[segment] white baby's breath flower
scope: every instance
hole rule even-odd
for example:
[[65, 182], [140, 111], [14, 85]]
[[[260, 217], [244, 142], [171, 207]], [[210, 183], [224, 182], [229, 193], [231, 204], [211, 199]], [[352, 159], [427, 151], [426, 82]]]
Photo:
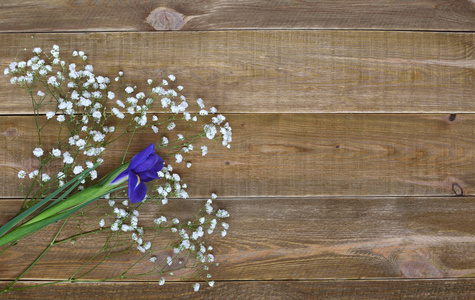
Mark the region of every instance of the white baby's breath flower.
[[167, 127], [168, 130], [173, 130], [176, 126], [177, 125], [173, 122], [170, 122]]
[[79, 174], [84, 171], [83, 167], [81, 166], [75, 166], [73, 170], [73, 173], [77, 175], [78, 174]]
[[22, 170], [21, 169], [18, 173], [18, 178], [23, 179], [26, 177], [26, 172]]
[[181, 154], [177, 154], [175, 155], [176, 163], [181, 163], [183, 160], [183, 156]]
[[129, 94], [133, 92], [134, 90], [134, 88], [130, 86], [129, 86], [125, 88], [125, 92]]
[[36, 177], [39, 173], [39, 171], [37, 170], [30, 172], [28, 175], [30, 179], [32, 179]]
[[225, 210], [219, 209], [216, 214], [217, 217], [220, 218], [226, 218], [230, 216], [229, 213]]
[[101, 219], [99, 223], [99, 224], [101, 228], [105, 226], [105, 220], [103, 219]]
[[35, 148], [33, 152], [33, 154], [37, 157], [41, 157], [44, 153], [43, 149], [41, 148]]
[[52, 154], [52, 156], [56, 157], [60, 157], [61, 155], [61, 151], [58, 149], [53, 148], [51, 152]]
[[208, 153], [208, 149], [207, 146], [202, 146], [201, 148], [202, 152], [202, 156], [204, 156]]
[[37, 47], [33, 49], [33, 52], [37, 54], [40, 54], [42, 51], [42, 49], [38, 47]]
[[198, 98], [197, 101], [196, 101], [200, 108], [203, 109], [205, 106], [203, 100], [204, 99]]
[[94, 117], [92, 118], [100, 119], [102, 116], [101, 112], [97, 111], [94, 111], [92, 115]]
[[45, 96], [44, 92], [40, 91], [39, 92], [38, 90], [37, 95], [41, 97]]
[[186, 165], [187, 168], [189, 168], [193, 165], [192, 164], [191, 162], [187, 162]]
[[195, 292], [199, 291], [200, 287], [200, 284], [199, 283], [194, 283], [193, 286], [194, 293]]
[[49, 119], [53, 118], [55, 114], [55, 112], [51, 111], [46, 113], [46, 118]]
[[175, 81], [176, 79], [177, 78], [173, 75], [169, 75], [168, 77], [171, 81]]
[[159, 280], [158, 284], [161, 286], [165, 284], [165, 279], [163, 277]]
[[110, 229], [112, 230], [110, 231], [118, 231], [119, 228], [118, 223], [117, 221], [112, 224]]
[[57, 120], [58, 122], [62, 122], [66, 120], [65, 119], [64, 115], [58, 115]]

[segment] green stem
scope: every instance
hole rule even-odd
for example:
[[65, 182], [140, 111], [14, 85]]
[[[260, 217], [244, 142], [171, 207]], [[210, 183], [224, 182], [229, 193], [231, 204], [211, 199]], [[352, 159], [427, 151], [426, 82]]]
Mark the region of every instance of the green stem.
[[12, 282], [4, 289], [0, 292], [0, 294], [7, 292], [10, 288], [12, 286], [26, 274], [30, 269], [34, 267], [34, 266], [47, 252], [54, 244], [55, 241], [64, 227], [67, 222], [69, 218], [67, 218], [62, 225], [58, 231], [53, 239], [45, 250], [41, 253], [39, 257], [37, 257], [35, 261], [24, 271]]

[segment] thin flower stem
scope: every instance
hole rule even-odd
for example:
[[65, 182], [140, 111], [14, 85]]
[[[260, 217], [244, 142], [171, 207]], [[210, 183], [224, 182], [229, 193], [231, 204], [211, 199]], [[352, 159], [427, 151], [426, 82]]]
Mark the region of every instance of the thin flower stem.
[[125, 159], [127, 155], [129, 148], [134, 136], [135, 132], [137, 128], [136, 126], [135, 126], [130, 138], [129, 137], [129, 141], [123, 157], [122, 160], [122, 164], [124, 164]]

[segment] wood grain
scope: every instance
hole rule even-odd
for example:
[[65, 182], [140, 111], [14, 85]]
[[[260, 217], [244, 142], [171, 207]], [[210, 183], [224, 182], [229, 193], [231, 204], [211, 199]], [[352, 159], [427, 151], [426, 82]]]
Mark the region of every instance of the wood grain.
[[[17, 34], [0, 34], [0, 66], [7, 67], [14, 57], [27, 60], [31, 55], [20, 50], [24, 48], [32, 49], [34, 45], [43, 47], [46, 51], [54, 44], [59, 44], [66, 58], [73, 50], [81, 49], [86, 52], [97, 73], [113, 77], [120, 69], [126, 73], [126, 80], [145, 90], [147, 78], [158, 79], [162, 75], [174, 74], [185, 88], [184, 92], [188, 99], [196, 99], [200, 97], [216, 106], [221, 112], [292, 113], [340, 112], [361, 113], [385, 112], [400, 113], [453, 113], [474, 112], [475, 44], [475, 33], [388, 32], [366, 31], [291, 31], [168, 32], [164, 33]], [[0, 81], [0, 96], [1, 114], [31, 114], [30, 101], [27, 93], [10, 84], [9, 79], [5, 75]]]
[[36, 0], [27, 2], [11, 0], [3, 0], [0, 9], [1, 16], [0, 32], [54, 32], [77, 31], [142, 31], [165, 30], [211, 30], [234, 29], [381, 29], [390, 30], [430, 30], [473, 31], [475, 27], [475, 9], [472, 1], [457, 0], [393, 1], [389, 0], [369, 1], [358, 0], [318, 1], [300, 1], [294, 0], [270, 1], [247, 0], [238, 2], [230, 0], [196, 1], [174, 0], [116, 1], [98, 0], [94, 1], [88, 0], [64, 1], [57, 0], [47, 1]]
[[[475, 197], [426, 197], [422, 198], [404, 197], [345, 197], [325, 197], [321, 198], [276, 198], [215, 200], [216, 206], [230, 211], [228, 235], [224, 238], [209, 236], [204, 237], [208, 245], [212, 245], [218, 267], [211, 266], [210, 271], [216, 280], [285, 280], [387, 278], [426, 278], [475, 277]], [[101, 234], [77, 238], [75, 244], [65, 243], [53, 247], [34, 268], [30, 270], [24, 279], [37, 280], [67, 279], [83, 263], [103, 246], [104, 239]], [[49, 226], [4, 252], [0, 258], [0, 280], [12, 279], [42, 251], [61, 224]], [[183, 223], [204, 204], [206, 200], [172, 200], [165, 208], [152, 203], [141, 207], [140, 224], [144, 226], [163, 213], [169, 217], [178, 216]], [[102, 279], [118, 275], [139, 257], [140, 252], [134, 251], [109, 259], [81, 279]], [[21, 200], [0, 200], [0, 224], [14, 216]], [[106, 205], [90, 214], [88, 219], [79, 219], [97, 228], [101, 213], [113, 210]], [[76, 233], [76, 221], [72, 221], [60, 235], [59, 241]], [[146, 259], [136, 266], [131, 272], [146, 272], [153, 264]], [[163, 275], [170, 281], [177, 281], [165, 274], [129, 279], [156, 281]], [[151, 253], [160, 261], [168, 255], [170, 250]], [[174, 275], [188, 274], [187, 269]], [[76, 275], [86, 272], [87, 267]], [[129, 232], [124, 237], [129, 238]]]
[[[207, 197], [213, 191], [224, 197], [343, 195], [471, 195], [475, 193], [474, 137], [475, 116], [471, 114], [446, 115], [432, 114], [418, 115], [404, 114], [229, 114], [228, 119], [233, 129], [233, 143], [231, 149], [226, 149], [217, 142], [209, 143], [209, 154], [202, 158], [200, 149], [184, 156], [186, 161], [191, 161], [194, 165], [189, 169], [183, 164], [176, 164], [174, 159], [166, 158], [188, 184], [191, 197]], [[0, 189], [0, 197], [22, 197], [17, 172], [22, 169], [29, 173], [39, 167], [39, 163], [32, 153], [37, 139], [33, 117], [29, 116], [0, 117], [0, 181], [4, 183]], [[113, 169], [120, 163], [127, 141], [119, 140], [106, 151], [107, 158], [102, 169], [102, 174]], [[130, 147], [129, 158], [152, 142], [157, 143], [160, 137], [151, 132], [137, 135]], [[57, 127], [46, 128], [42, 140], [45, 151], [50, 151], [57, 136]], [[47, 172], [54, 174], [61, 161], [57, 161]], [[175, 133], [183, 132], [185, 128], [180, 126]], [[199, 149], [202, 143], [197, 143], [194, 148]]]
[[[163, 286], [159, 286], [152, 282], [145, 283], [69, 284], [63, 284], [20, 291], [4, 295], [10, 299], [56, 299], [60, 298], [75, 299], [109, 298], [120, 299], [130, 299], [140, 295], [141, 299], [200, 299], [329, 299], [386, 299], [390, 300], [403, 299], [455, 299], [459, 300], [472, 299], [475, 289], [474, 279], [460, 279], [456, 280], [376, 280], [340, 281], [327, 280], [317, 281], [263, 281], [243, 282], [235, 281], [217, 282], [213, 288], [206, 287], [195, 293], [190, 289], [190, 283], [168, 283]], [[19, 283], [18, 287], [26, 287], [35, 283]]]

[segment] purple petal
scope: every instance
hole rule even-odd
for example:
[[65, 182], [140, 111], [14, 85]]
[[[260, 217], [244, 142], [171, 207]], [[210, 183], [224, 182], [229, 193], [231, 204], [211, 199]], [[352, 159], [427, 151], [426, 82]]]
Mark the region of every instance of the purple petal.
[[146, 160], [150, 155], [150, 154], [155, 153], [155, 148], [153, 143], [152, 142], [149, 146], [133, 157], [129, 166], [129, 169], [133, 169]]
[[144, 199], [147, 192], [147, 187], [144, 182], [140, 179], [138, 175], [130, 171], [129, 170], [128, 195], [129, 199], [132, 203], [136, 203], [140, 202]]
[[158, 160], [159, 158], [159, 156], [154, 153], [152, 154], [150, 154], [143, 162], [139, 164], [134, 168], [131, 169], [134, 173], [139, 174], [148, 170], [154, 166]]
[[164, 163], [163, 159], [160, 157], [158, 157], [158, 159], [156, 163], [148, 170], [144, 172], [140, 173], [138, 173], [143, 182], [148, 182], [159, 178], [157, 172], [161, 171], [163, 169]]
[[128, 176], [128, 173], [129, 169], [127, 169], [125, 170], [118, 175], [109, 185], [114, 184], [119, 181], [123, 179]]

